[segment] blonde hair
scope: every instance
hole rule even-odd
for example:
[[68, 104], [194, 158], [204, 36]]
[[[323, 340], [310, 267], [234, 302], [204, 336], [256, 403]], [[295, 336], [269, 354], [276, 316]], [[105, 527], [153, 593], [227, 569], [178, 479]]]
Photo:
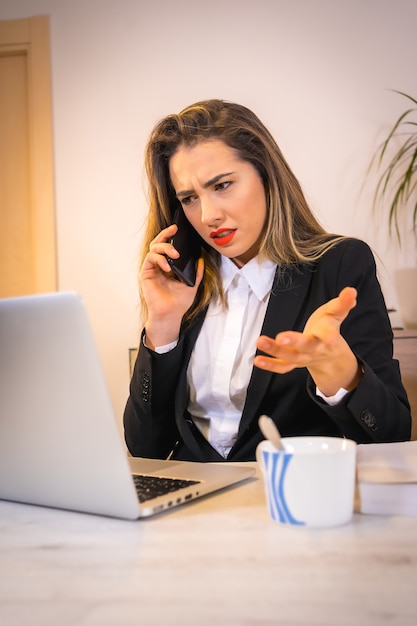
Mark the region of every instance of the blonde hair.
[[[160, 231], [172, 223], [172, 215], [178, 203], [169, 173], [169, 163], [171, 158], [181, 146], [190, 147], [200, 142], [215, 138], [222, 141], [237, 152], [239, 158], [252, 164], [260, 175], [265, 191], [267, 207], [267, 220], [258, 255], [276, 262], [280, 272], [284, 273], [288, 267], [316, 262], [331, 247], [343, 238], [327, 234], [309, 208], [300, 185], [290, 168], [276, 142], [268, 130], [253, 112], [244, 106], [222, 100], [213, 99], [195, 103], [177, 114], [169, 115], [156, 124], [149, 138], [145, 153], [145, 164], [149, 187], [149, 211], [141, 258], [141, 265], [151, 242]], [[205, 273], [194, 303], [185, 316], [185, 322], [190, 321], [207, 306], [212, 297], [224, 299], [220, 276], [220, 254], [209, 246], [203, 244], [202, 253], [205, 263]], [[143, 309], [146, 313], [146, 304], [142, 299]]]

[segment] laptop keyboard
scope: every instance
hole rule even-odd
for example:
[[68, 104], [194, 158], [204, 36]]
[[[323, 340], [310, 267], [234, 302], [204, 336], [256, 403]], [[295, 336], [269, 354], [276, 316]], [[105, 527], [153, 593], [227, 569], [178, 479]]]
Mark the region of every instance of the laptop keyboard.
[[178, 479], [146, 475], [138, 475], [134, 474], [133, 479], [140, 503], [142, 503], [159, 496], [175, 492], [188, 486], [198, 484], [200, 481], [182, 479]]

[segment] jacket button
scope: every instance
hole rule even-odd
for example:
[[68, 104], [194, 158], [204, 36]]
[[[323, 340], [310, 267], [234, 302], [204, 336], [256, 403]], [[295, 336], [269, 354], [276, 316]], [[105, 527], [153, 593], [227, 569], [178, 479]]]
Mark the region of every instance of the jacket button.
[[149, 375], [146, 371], [143, 376], [142, 385], [142, 397], [144, 402], [148, 402], [149, 401], [150, 389], [150, 377]]
[[378, 426], [378, 421], [376, 417], [370, 411], [366, 409], [367, 410], [363, 410], [360, 416], [361, 420], [365, 423], [366, 426], [372, 430], [376, 430]]

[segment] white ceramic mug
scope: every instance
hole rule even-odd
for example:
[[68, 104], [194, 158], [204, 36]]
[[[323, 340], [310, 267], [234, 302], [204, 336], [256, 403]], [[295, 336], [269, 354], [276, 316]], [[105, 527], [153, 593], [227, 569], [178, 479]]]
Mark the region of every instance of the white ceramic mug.
[[356, 463], [356, 442], [347, 439], [332, 437], [307, 436], [282, 438], [285, 451], [278, 450], [267, 440], [261, 442], [257, 449], [257, 459], [262, 471], [268, 507], [272, 519], [282, 524], [296, 526], [325, 527], [341, 525], [352, 519], [354, 503]]

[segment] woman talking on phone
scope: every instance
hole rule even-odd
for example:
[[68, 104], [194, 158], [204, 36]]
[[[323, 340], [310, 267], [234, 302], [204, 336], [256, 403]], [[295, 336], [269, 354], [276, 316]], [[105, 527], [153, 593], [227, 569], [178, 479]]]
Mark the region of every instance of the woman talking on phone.
[[[191, 105], [180, 113], [167, 116], [154, 127], [146, 149], [146, 167], [149, 184], [149, 214], [139, 276], [144, 325], [124, 416], [126, 445], [133, 456], [204, 461], [231, 461], [254, 460], [256, 447], [263, 437], [257, 423], [261, 413], [271, 416], [283, 436], [308, 435], [344, 436], [360, 443], [409, 440], [411, 431], [411, 416], [397, 361], [392, 358], [392, 331], [378, 280], [373, 255], [365, 242], [327, 233], [311, 213], [301, 188], [270, 133], [253, 112], [243, 106], [219, 100], [208, 100]], [[196, 274], [186, 285], [173, 268], [197, 242]], [[175, 235], [182, 235], [190, 242], [181, 253], [175, 247]], [[174, 216], [192, 226], [187, 234]]]

